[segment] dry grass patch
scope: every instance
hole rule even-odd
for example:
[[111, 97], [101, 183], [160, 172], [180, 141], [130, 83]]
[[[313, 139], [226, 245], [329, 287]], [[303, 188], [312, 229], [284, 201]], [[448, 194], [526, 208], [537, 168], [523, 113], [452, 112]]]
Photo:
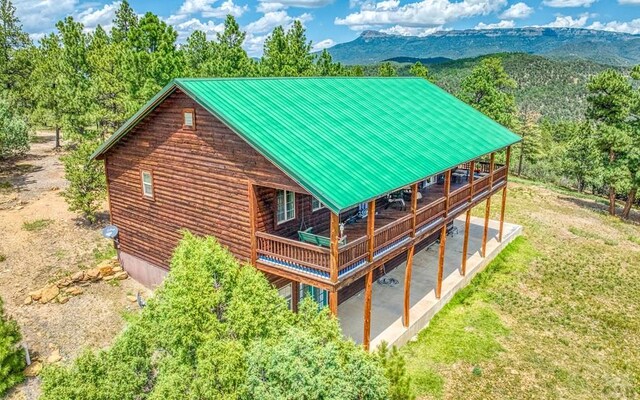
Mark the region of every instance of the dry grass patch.
[[[420, 335], [418, 341], [404, 348], [419, 398], [483, 399], [490, 398], [559, 398], [566, 399], [640, 398], [640, 249], [637, 245], [640, 232], [637, 225], [623, 222], [578, 202], [567, 199], [567, 193], [529, 184], [511, 183], [506, 220], [524, 225], [524, 236], [506, 248], [498, 258], [446, 307]], [[499, 201], [494, 201], [490, 216], [495, 217], [499, 211]], [[483, 206], [473, 212], [483, 214]]]

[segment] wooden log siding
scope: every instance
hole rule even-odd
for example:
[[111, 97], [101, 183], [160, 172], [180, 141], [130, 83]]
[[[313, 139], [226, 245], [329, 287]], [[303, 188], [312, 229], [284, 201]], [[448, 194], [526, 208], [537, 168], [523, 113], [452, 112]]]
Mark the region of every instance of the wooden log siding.
[[[250, 261], [251, 251], [248, 194], [248, 182], [252, 181], [262, 187], [286, 187], [305, 194], [303, 189], [227, 127], [182, 92], [178, 91], [170, 96], [109, 151], [105, 161], [112, 221], [120, 229], [119, 240], [121, 250], [161, 267], [168, 268], [171, 255], [181, 236], [179, 230], [185, 228], [198, 235], [213, 235], [243, 261]], [[154, 200], [142, 197], [140, 169], [153, 170]], [[196, 130], [182, 128], [184, 108], [195, 108]], [[256, 195], [261, 200], [262, 190], [258, 189]]]

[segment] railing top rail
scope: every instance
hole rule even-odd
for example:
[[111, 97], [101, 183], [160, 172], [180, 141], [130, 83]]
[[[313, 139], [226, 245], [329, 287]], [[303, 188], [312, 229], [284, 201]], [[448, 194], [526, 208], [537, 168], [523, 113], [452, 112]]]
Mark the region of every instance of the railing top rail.
[[419, 213], [423, 212], [440, 204], [445, 202], [446, 198], [444, 196], [427, 204], [421, 207], [417, 210], [417, 213]]
[[402, 223], [408, 220], [411, 220], [413, 216], [412, 214], [408, 214], [388, 224], [374, 230], [374, 235], [384, 231]]
[[340, 252], [348, 250], [362, 243], [367, 241], [367, 237], [366, 235], [350, 242], [348, 240], [346, 245], [339, 247]]
[[470, 185], [468, 183], [462, 186], [463, 187], [458, 188], [450, 193], [450, 197], [452, 197], [457, 194], [464, 191], [469, 189], [470, 187]]
[[323, 253], [329, 254], [331, 249], [323, 247], [303, 242], [294, 240], [271, 234], [264, 232], [258, 231], [255, 236], [267, 239], [281, 242], [290, 245], [318, 252]]

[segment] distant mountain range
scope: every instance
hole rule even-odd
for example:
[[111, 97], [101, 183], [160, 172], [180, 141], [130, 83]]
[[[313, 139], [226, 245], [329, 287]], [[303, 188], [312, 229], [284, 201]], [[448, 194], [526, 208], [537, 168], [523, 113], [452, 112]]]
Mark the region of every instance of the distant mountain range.
[[568, 28], [542, 28], [531, 27], [527, 28], [445, 31], [422, 37], [391, 35], [375, 31], [366, 31], [353, 41], [339, 44], [328, 49], [335, 60], [347, 64], [371, 64], [390, 59], [402, 58], [421, 59], [436, 59], [436, 63], [451, 59], [469, 58], [493, 53], [516, 52], [542, 55], [550, 58], [583, 59], [611, 65], [628, 66], [640, 63], [640, 35], [584, 29]]

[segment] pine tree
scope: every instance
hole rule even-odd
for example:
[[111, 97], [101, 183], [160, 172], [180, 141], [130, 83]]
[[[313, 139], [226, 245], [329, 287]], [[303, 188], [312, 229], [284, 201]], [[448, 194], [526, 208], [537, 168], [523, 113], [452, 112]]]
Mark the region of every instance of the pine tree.
[[313, 74], [314, 70], [314, 55], [311, 54], [311, 49], [312, 45], [310, 41], [307, 41], [305, 30], [300, 20], [295, 20], [293, 24], [286, 34], [287, 49], [286, 53], [287, 63], [290, 69], [288, 73], [289, 75], [298, 76], [308, 76]]
[[461, 83], [461, 91], [459, 95], [461, 99], [491, 118], [503, 125], [510, 128], [514, 127], [516, 123], [516, 106], [513, 91], [516, 87], [516, 82], [505, 72], [501, 59], [494, 57], [489, 57], [483, 59]]
[[207, 40], [206, 34], [204, 32], [196, 30], [187, 38], [186, 44], [182, 48], [185, 64], [185, 76], [194, 77], [209, 77], [214, 76], [211, 66], [212, 60], [214, 58], [213, 51], [213, 43]]
[[134, 110], [154, 95], [172, 79], [182, 75], [184, 61], [181, 53], [176, 48], [177, 33], [174, 28], [163, 21], [155, 14], [148, 12], [139, 20], [136, 26], [132, 27], [128, 34], [128, 40], [131, 50], [126, 52], [125, 69], [128, 86], [128, 91], [131, 96]]
[[286, 76], [287, 60], [287, 42], [284, 30], [282, 26], [277, 26], [267, 38], [264, 43], [264, 50], [260, 65], [261, 73], [264, 76]]
[[25, 357], [24, 350], [19, 345], [21, 337], [17, 323], [13, 320], [6, 317], [4, 313], [3, 302], [0, 297], [0, 397], [13, 387], [24, 380], [23, 370], [25, 367]]
[[326, 50], [328, 49], [324, 49], [318, 58], [316, 63], [317, 75], [324, 76], [339, 76], [345, 74], [345, 70], [340, 63], [334, 63], [331, 54]]
[[378, 75], [382, 77], [392, 77], [397, 76], [397, 71], [395, 67], [389, 62], [385, 62], [380, 64], [378, 71]]
[[541, 116], [540, 114], [529, 109], [525, 108], [520, 112], [518, 128], [516, 130], [522, 138], [519, 148], [518, 166], [517, 175], [520, 176], [522, 172], [522, 168], [525, 161], [533, 164], [542, 156], [541, 145], [541, 131], [538, 123]]
[[588, 84], [589, 95], [588, 100], [587, 118], [594, 124], [595, 142], [600, 150], [602, 158], [604, 183], [608, 186], [609, 196], [609, 215], [616, 215], [616, 197], [619, 192], [630, 186], [629, 178], [630, 174], [625, 158], [633, 144], [633, 128], [628, 122], [631, 113], [634, 95], [632, 86], [624, 76], [615, 70], [609, 69], [591, 78]]
[[430, 80], [430, 76], [429, 73], [428, 68], [418, 61], [414, 64], [411, 67], [409, 71], [411, 75], [425, 79]]
[[130, 33], [138, 24], [138, 19], [137, 15], [127, 0], [123, 0], [115, 14], [115, 17], [113, 21], [113, 27], [111, 32], [113, 40], [116, 43], [127, 41]]
[[245, 40], [246, 33], [241, 31], [238, 23], [232, 15], [227, 15], [224, 24], [224, 31], [217, 34], [217, 42], [214, 47], [214, 56], [213, 61], [217, 67], [216, 76], [229, 77], [238, 77], [251, 76], [255, 74], [255, 66], [253, 60], [251, 60], [242, 46]]
[[19, 20], [15, 15], [15, 8], [10, 0], [0, 0], [0, 90], [13, 88], [16, 84], [17, 78], [24, 75], [29, 70], [28, 67], [17, 61], [26, 61], [16, 56], [16, 53], [31, 46], [31, 41], [27, 33], [23, 31]]
[[88, 96], [89, 100], [89, 117], [91, 124], [96, 126], [99, 135], [104, 138], [114, 132], [124, 121], [128, 114], [127, 110], [131, 108], [128, 104], [127, 88], [120, 56], [126, 51], [125, 44], [114, 42], [99, 24], [90, 36], [87, 54], [87, 60], [90, 77], [90, 84]]

